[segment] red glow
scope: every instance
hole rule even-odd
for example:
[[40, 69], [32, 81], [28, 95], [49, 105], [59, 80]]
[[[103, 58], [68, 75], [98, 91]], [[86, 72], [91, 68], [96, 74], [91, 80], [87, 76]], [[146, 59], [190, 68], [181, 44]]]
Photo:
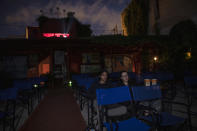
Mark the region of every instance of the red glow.
[[46, 37], [61, 37], [66, 38], [70, 36], [70, 34], [66, 33], [43, 33], [43, 36]]

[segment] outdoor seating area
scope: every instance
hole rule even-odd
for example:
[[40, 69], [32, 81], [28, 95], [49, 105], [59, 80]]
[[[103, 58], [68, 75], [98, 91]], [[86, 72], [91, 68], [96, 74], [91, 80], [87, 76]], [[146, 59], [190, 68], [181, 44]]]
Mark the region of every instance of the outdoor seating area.
[[14, 131], [18, 130], [19, 126], [21, 126], [25, 120], [34, 110], [36, 105], [38, 105], [44, 96], [46, 92], [47, 83], [48, 79], [47, 77], [36, 77], [34, 78], [20, 79], [14, 80], [10, 87], [5, 88], [4, 85], [5, 87], [4, 81], [0, 81], [1, 90], [0, 91], [0, 105], [1, 103], [0, 110], [0, 128], [2, 131], [6, 131], [10, 130]]
[[[197, 84], [196, 77], [190, 76], [185, 76], [183, 81], [177, 81], [172, 73], [150, 73], [150, 72], [139, 75], [132, 72], [128, 73], [133, 82], [134, 83], [132, 87], [119, 87], [115, 86], [117, 81], [120, 76], [120, 72], [114, 72], [109, 74], [109, 78], [114, 86], [113, 88], [101, 89], [97, 89], [97, 109], [95, 114], [94, 100], [90, 99], [88, 92], [88, 88], [90, 88], [92, 83], [99, 78], [91, 74], [76, 74], [72, 75], [72, 86], [71, 86], [75, 93], [75, 96], [77, 100], [84, 118], [85, 119], [89, 129], [102, 130], [106, 129], [110, 131], [111, 130], [131, 130], [131, 128], [135, 130], [149, 130], [147, 129], [156, 130], [182, 130], [195, 131], [196, 129], [197, 112], [195, 111], [196, 107], [196, 91], [195, 87]], [[106, 110], [105, 106], [109, 104], [113, 104], [122, 102], [123, 101], [129, 101], [135, 105], [136, 112], [136, 116], [129, 119], [127, 117], [126, 121], [115, 120], [110, 120], [106, 114]], [[156, 100], [161, 100], [161, 111], [158, 111], [150, 106], [151, 105], [145, 106], [139, 105], [139, 103], [145, 101], [151, 103]], [[156, 79], [156, 83], [151, 80]], [[145, 113], [148, 109], [148, 115]], [[135, 126], [131, 126], [133, 122]], [[148, 81], [148, 86], [147, 83], [147, 79]]]
[[79, 0], [46, 0], [42, 1], [36, 0], [2, 0], [0, 6], [1, 11], [0, 28], [0, 41], [1, 45], [0, 52], [0, 131], [197, 131], [197, 35], [197, 0]]
[[[71, 129], [73, 124], [77, 122], [86, 130], [105, 131], [105, 130], [109, 131], [113, 130], [124, 131], [137, 130], [148, 131], [152, 130], [154, 131], [159, 130], [196, 131], [196, 125], [197, 116], [196, 107], [196, 91], [195, 87], [197, 84], [197, 76], [185, 76], [183, 81], [177, 81], [172, 73], [163, 72], [151, 73], [151, 72], [139, 74], [132, 72], [128, 72], [129, 78], [132, 80], [133, 86], [117, 86], [117, 85], [121, 72], [114, 72], [109, 74], [109, 80], [112, 84], [111, 88], [100, 88], [96, 89], [96, 102], [90, 95], [88, 91], [92, 86], [95, 81], [98, 81], [98, 76], [94, 73], [88, 73], [74, 74], [71, 76], [71, 80], [62, 87], [49, 88], [49, 81], [47, 77], [39, 77], [23, 79], [18, 79], [13, 81], [13, 85], [9, 88], [1, 89], [0, 94], [1, 107], [0, 118], [0, 127], [2, 131], [7, 131], [9, 130], [16, 131], [20, 129], [20, 131], [33, 130], [56, 129], [60, 130], [67, 129]], [[110, 116], [108, 111], [110, 106], [122, 103], [126, 102], [128, 108], [131, 104], [135, 115], [128, 115]], [[76, 116], [70, 120], [66, 117], [64, 117], [60, 114]], [[48, 119], [46, 123], [42, 126], [39, 126], [38, 122], [44, 121]], [[54, 123], [59, 120], [58, 127], [50, 123]], [[155, 100], [161, 102], [159, 105], [154, 105]], [[75, 115], [70, 112], [75, 110]], [[46, 117], [48, 113], [53, 115]], [[122, 112], [123, 108], [117, 111]], [[76, 130], [78, 128], [72, 128]]]

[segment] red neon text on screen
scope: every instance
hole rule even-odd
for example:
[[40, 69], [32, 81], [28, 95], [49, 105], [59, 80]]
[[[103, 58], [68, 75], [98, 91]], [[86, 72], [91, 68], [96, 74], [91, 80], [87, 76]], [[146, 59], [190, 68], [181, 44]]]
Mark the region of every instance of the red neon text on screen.
[[43, 36], [46, 37], [62, 37], [66, 38], [69, 37], [69, 34], [65, 33], [43, 33]]

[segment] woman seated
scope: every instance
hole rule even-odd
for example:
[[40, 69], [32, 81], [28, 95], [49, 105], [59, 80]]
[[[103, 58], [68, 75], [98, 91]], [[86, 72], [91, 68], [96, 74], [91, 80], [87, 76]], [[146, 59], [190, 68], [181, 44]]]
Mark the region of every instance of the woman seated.
[[[129, 102], [125, 102], [109, 106], [108, 109], [108, 116], [111, 117], [116, 117], [118, 119], [122, 120], [127, 119], [131, 117], [134, 117], [136, 113], [134, 112], [136, 112], [134, 107], [134, 103], [133, 105], [132, 101], [127, 101]], [[115, 87], [128, 86], [130, 87], [131, 86], [135, 83], [129, 78], [128, 73], [127, 71], [122, 71], [120, 74], [120, 80], [116, 85]]]
[[99, 74], [98, 78], [100, 78], [98, 80], [94, 82], [88, 90], [89, 97], [92, 99], [96, 99], [96, 89], [101, 88], [110, 88], [111, 86], [111, 85], [108, 79], [108, 72], [106, 70], [102, 70]]

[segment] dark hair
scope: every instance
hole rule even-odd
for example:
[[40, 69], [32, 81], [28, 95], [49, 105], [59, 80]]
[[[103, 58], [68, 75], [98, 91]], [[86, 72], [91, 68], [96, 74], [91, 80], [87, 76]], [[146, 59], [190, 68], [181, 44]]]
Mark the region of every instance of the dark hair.
[[102, 73], [106, 72], [108, 77], [108, 73], [109, 74], [107, 70], [103, 69], [99, 71], [101, 72], [98, 73], [99, 82], [100, 81], [100, 77], [102, 74]]
[[[123, 84], [123, 82], [121, 78], [122, 77], [122, 73], [126, 72], [128, 75], [128, 72], [124, 70], [120, 72], [120, 78], [119, 79], [121, 84]], [[130, 80], [129, 79], [129, 81], [130, 81]]]
[[126, 72], [128, 75], [128, 72], [124, 70], [120, 72], [120, 78], [122, 75], [122, 73]]
[[130, 84], [136, 84], [136, 83], [135, 79], [130, 78], [129, 76], [129, 72], [124, 70], [120, 72], [120, 83], [123, 83], [122, 78], [121, 80], [122, 73], [126, 72], [128, 75], [128, 79], [129, 77], [128, 82]]
[[109, 74], [107, 70], [103, 69], [99, 71], [101, 72], [98, 73], [99, 77], [103, 72], [107, 72], [105, 73]]

